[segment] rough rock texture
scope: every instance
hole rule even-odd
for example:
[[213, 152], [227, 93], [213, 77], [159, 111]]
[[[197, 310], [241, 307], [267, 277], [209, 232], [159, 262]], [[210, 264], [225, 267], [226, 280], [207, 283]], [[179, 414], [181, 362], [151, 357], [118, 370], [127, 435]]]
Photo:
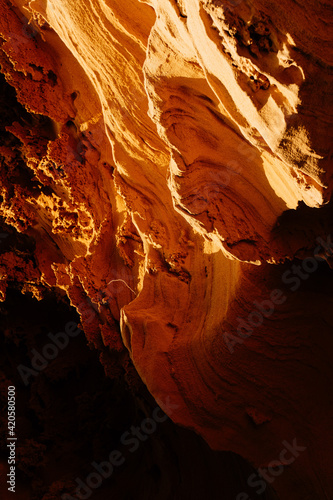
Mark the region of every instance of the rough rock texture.
[[[333, 497], [330, 456], [332, 447], [332, 313], [331, 277], [332, 189], [332, 6], [329, 1], [263, 0], [153, 0], [149, 2], [109, 0], [0, 0], [1, 66], [2, 74], [1, 186], [3, 231], [0, 292], [4, 301], [8, 283], [41, 300], [49, 289], [66, 295], [79, 314], [89, 344], [107, 354], [101, 359], [110, 374], [129, 352], [138, 374], [160, 405], [170, 396], [177, 406], [171, 420], [198, 432], [213, 449], [236, 452], [257, 468], [278, 461], [285, 441], [306, 447], [293, 463], [280, 462], [284, 469], [272, 485], [282, 500], [324, 499]], [[258, 323], [258, 305], [265, 308]], [[276, 300], [272, 309], [266, 300]]]

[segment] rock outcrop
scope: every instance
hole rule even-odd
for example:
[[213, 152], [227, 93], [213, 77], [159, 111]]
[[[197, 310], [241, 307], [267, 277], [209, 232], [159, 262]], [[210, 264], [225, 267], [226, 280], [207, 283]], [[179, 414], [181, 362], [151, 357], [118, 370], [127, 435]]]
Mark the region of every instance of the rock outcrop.
[[[282, 500], [324, 499], [333, 497], [331, 472], [332, 424], [332, 296], [331, 291], [333, 242], [332, 195], [332, 7], [329, 1], [308, 0], [301, 4], [295, 0], [129, 0], [124, 3], [115, 0], [1, 0], [0, 51], [2, 101], [1, 166], [1, 300], [5, 300], [8, 284], [41, 300], [49, 289], [66, 296], [79, 313], [88, 343], [108, 355], [101, 356], [107, 373], [112, 373], [128, 351], [139, 375], [161, 407], [169, 396], [175, 404], [172, 420], [199, 433], [213, 449], [237, 453], [258, 468], [276, 467], [273, 487]], [[291, 462], [285, 443], [297, 447]]]

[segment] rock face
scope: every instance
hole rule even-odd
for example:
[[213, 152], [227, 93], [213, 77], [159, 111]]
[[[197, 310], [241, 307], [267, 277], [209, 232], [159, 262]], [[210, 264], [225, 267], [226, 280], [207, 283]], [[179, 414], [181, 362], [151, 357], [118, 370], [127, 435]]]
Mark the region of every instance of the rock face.
[[128, 351], [136, 369], [151, 394], [168, 413], [167, 398], [173, 399], [172, 420], [199, 433], [213, 449], [236, 452], [262, 471], [268, 469], [268, 480], [282, 500], [332, 499], [332, 339], [332, 205], [332, 7], [330, 1], [262, 0], [129, 0], [124, 3], [116, 0], [0, 0], [2, 117], [1, 130], [1, 208], [2, 223], [0, 296], [4, 302], [8, 284], [42, 300], [48, 289], [67, 296], [79, 313], [88, 343], [104, 353], [101, 360], [110, 374]]

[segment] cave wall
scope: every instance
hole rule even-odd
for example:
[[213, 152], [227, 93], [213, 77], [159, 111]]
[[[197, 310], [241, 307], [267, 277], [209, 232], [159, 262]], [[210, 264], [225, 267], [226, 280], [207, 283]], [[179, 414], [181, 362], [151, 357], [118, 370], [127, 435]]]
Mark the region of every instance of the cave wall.
[[[331, 7], [329, 2], [238, 0], [160, 0], [145, 2], [47, 0], [1, 0], [1, 54], [3, 126], [1, 144], [1, 215], [3, 223], [1, 297], [4, 302], [8, 285], [41, 300], [49, 289], [65, 295], [78, 312], [88, 344], [100, 351], [106, 372], [112, 373], [128, 354], [147, 389], [167, 413], [166, 398], [171, 397], [177, 408], [170, 416], [174, 422], [200, 433], [211, 448], [239, 454], [255, 467], [281, 466], [273, 486], [282, 499], [328, 498], [333, 494], [330, 474], [332, 403], [329, 387], [332, 380], [332, 300], [331, 291], [332, 219], [331, 196], [332, 92]], [[295, 440], [303, 450], [291, 464], [279, 457], [284, 447]]]

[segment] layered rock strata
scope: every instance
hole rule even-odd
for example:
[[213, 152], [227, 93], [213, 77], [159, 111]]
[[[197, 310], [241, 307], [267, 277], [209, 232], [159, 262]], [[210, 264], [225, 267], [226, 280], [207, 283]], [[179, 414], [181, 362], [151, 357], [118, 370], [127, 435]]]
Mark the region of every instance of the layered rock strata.
[[[309, 0], [304, 4], [290, 0], [161, 0], [141, 1], [66, 0], [2, 0], [0, 63], [2, 72], [1, 211], [3, 226], [1, 253], [1, 299], [5, 300], [8, 283], [41, 300], [48, 289], [65, 294], [80, 314], [87, 341], [98, 350], [111, 352], [115, 364], [129, 352], [138, 373], [161, 407], [169, 396], [177, 407], [171, 418], [177, 423], [196, 430], [213, 449], [237, 452], [256, 467], [281, 466], [273, 486], [282, 499], [329, 498], [333, 493], [328, 462], [332, 444], [332, 401], [328, 389], [332, 379], [331, 255], [332, 211], [330, 202], [332, 186], [332, 10], [329, 2]], [[286, 444], [296, 441], [300, 449], [292, 462], [280, 457]], [[24, 236], [30, 244], [24, 250], [17, 244]]]

